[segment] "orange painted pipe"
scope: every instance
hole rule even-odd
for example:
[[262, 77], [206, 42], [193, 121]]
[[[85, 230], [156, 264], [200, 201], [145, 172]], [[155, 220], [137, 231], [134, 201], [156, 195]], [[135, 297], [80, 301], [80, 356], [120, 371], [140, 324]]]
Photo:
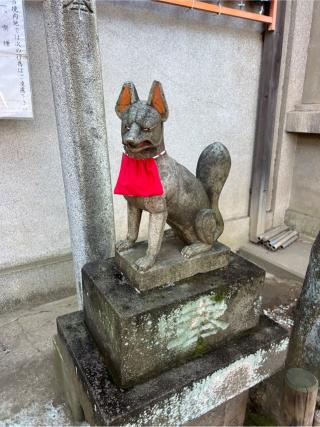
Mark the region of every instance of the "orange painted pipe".
[[207, 3], [202, 1], [192, 0], [154, 0], [154, 1], [162, 3], [174, 5], [208, 12], [236, 17], [255, 21], [270, 24], [269, 29], [274, 30], [275, 23], [276, 9], [276, 0], [273, 0], [271, 7], [272, 12], [272, 16], [259, 14], [236, 9]]

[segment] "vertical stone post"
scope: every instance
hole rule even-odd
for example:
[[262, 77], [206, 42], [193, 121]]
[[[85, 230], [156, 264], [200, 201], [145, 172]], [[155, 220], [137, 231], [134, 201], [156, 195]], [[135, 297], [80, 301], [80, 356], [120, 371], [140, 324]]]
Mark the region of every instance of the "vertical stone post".
[[101, 67], [97, 31], [95, 1], [91, 0], [44, 0], [43, 5], [49, 63], [51, 76], [62, 167], [66, 198], [79, 304], [82, 305], [81, 270], [85, 263], [105, 257], [114, 256], [114, 225], [112, 195], [107, 140]]
[[310, 259], [304, 282], [295, 312], [294, 325], [291, 334], [286, 364], [290, 368], [298, 367], [307, 369], [320, 379], [320, 231], [311, 249]]

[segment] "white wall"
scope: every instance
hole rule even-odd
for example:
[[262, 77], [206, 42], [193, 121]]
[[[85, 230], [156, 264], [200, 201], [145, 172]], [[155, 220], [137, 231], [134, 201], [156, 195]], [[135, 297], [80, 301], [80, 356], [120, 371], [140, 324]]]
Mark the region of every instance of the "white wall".
[[[113, 184], [116, 180], [122, 150], [120, 142], [120, 122], [113, 110], [123, 81], [133, 80], [141, 98], [146, 99], [153, 79], [161, 80], [170, 109], [169, 120], [165, 124], [165, 137], [167, 152], [194, 172], [200, 152], [210, 143], [217, 140], [225, 144], [230, 151], [232, 159], [232, 169], [221, 198], [221, 209], [225, 219], [245, 218], [248, 214], [249, 192], [254, 135], [261, 48], [260, 26], [236, 19], [220, 17], [186, 9], [142, 1], [124, 2], [114, 2], [98, 3], [98, 20], [103, 70], [108, 135]], [[124, 200], [117, 195], [115, 199], [116, 227], [118, 236], [122, 237], [125, 230], [126, 217]], [[238, 245], [241, 232], [234, 229], [235, 238], [228, 237], [229, 242]], [[241, 227], [247, 226], [248, 221], [242, 222]]]
[[[194, 171], [199, 154], [205, 146], [216, 140], [225, 144], [230, 151], [232, 159], [231, 173], [221, 197], [221, 210], [227, 222], [223, 240], [236, 246], [247, 239], [249, 191], [262, 41], [258, 24], [150, 2], [136, 1], [98, 2], [98, 22], [103, 69], [107, 124], [113, 184], [116, 179], [121, 155], [120, 134], [120, 122], [113, 110], [123, 81], [134, 80], [141, 98], [146, 98], [153, 79], [159, 79], [163, 84], [170, 111], [169, 119], [165, 125], [165, 140], [169, 154]], [[38, 263], [51, 263], [54, 258], [58, 270], [60, 256], [64, 261], [70, 249], [66, 212], [55, 122], [40, 2], [26, 2], [26, 24], [35, 117], [33, 121], [1, 120], [0, 154], [2, 159], [0, 173], [0, 221], [2, 233], [0, 244], [0, 269], [7, 273], [33, 264], [35, 275], [29, 282], [28, 289], [43, 289], [58, 285], [36, 274]], [[125, 205], [121, 197], [115, 196], [116, 229], [118, 238], [124, 236], [126, 225]], [[65, 272], [66, 283], [71, 281], [71, 262]], [[10, 295], [17, 293], [17, 281], [12, 281]], [[4, 298], [9, 295], [7, 291], [2, 291]], [[63, 276], [59, 285], [63, 289]]]

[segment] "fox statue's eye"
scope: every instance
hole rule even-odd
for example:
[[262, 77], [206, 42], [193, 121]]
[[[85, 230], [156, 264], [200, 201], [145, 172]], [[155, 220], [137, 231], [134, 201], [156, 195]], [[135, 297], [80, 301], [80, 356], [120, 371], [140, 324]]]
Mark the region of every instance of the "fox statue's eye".
[[142, 130], [145, 132], [148, 132], [152, 129], [148, 128], [143, 128]]

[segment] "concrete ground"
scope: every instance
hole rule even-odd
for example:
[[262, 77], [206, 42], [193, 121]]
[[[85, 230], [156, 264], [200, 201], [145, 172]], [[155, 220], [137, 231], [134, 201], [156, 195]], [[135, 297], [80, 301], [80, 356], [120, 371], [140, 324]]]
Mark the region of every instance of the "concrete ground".
[[[53, 355], [52, 338], [56, 331], [55, 318], [60, 315], [77, 310], [76, 297], [69, 297], [57, 301], [19, 310], [1, 315], [0, 322], [0, 425], [4, 426], [49, 425], [60, 426], [73, 424], [58, 385], [55, 377]], [[264, 308], [266, 313], [284, 325], [290, 325], [292, 309], [300, 292], [301, 282], [280, 279], [268, 274], [266, 280], [263, 293]]]
[[265, 248], [262, 244], [247, 243], [247, 244], [240, 248], [239, 253], [242, 256], [255, 263], [269, 272], [277, 276], [277, 277], [286, 278], [297, 280], [303, 280], [305, 275], [309, 259], [311, 248], [314, 240], [306, 236], [301, 236], [298, 240], [285, 249], [279, 249], [274, 252]]
[[6, 313], [0, 316], [0, 426], [10, 426], [71, 425], [72, 421], [56, 382], [53, 363], [52, 338], [56, 331], [55, 321], [56, 317], [65, 313], [77, 310], [76, 296], [73, 296], [57, 301]]

